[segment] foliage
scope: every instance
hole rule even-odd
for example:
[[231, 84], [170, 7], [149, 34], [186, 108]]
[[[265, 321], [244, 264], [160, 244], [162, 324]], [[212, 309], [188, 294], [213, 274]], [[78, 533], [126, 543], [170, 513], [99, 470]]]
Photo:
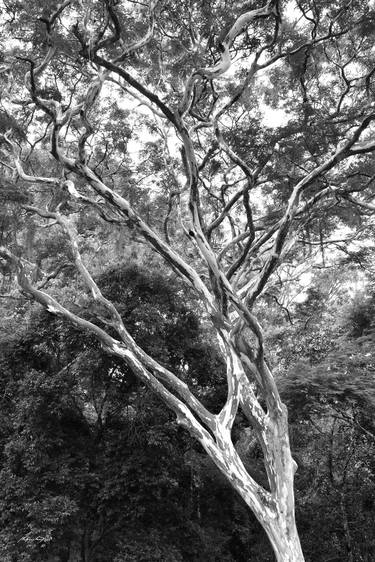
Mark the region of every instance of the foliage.
[[[306, 339], [295, 333], [298, 352], [293, 359], [288, 358], [289, 368], [280, 381], [281, 391], [291, 413], [291, 428], [295, 457], [299, 465], [298, 477], [296, 481], [298, 498], [297, 509], [302, 539], [313, 560], [324, 560], [334, 557], [351, 560], [369, 560], [374, 556], [375, 548], [371, 526], [374, 514], [375, 474], [374, 456], [375, 434], [374, 416], [375, 406], [374, 363], [372, 321], [373, 296], [370, 283], [367, 289], [367, 299], [365, 290], [355, 296], [350, 303], [342, 304], [340, 322], [335, 324], [335, 305], [333, 301], [324, 316], [309, 333], [309, 342], [314, 341], [313, 346], [306, 344]], [[304, 311], [308, 315], [307, 299]], [[325, 325], [328, 319], [332, 322], [329, 327]], [[320, 518], [312, 517], [318, 511]]]
[[[83, 548], [91, 560], [140, 560], [143, 556], [151, 560], [199, 560], [204, 552], [207, 560], [214, 560], [215, 552], [204, 545], [214, 541], [222, 559], [231, 560], [229, 543], [237, 525], [244, 525], [247, 518], [230, 489], [225, 492], [233, 506], [225, 517], [221, 516], [218, 528], [214, 530], [212, 521], [213, 499], [218, 490], [214, 478], [205, 483], [207, 469], [199, 460], [202, 456], [172, 420], [170, 415], [134, 377], [127, 367], [101, 352], [93, 339], [82, 335], [45, 312], [35, 310], [21, 336], [3, 341], [2, 368], [2, 390], [3, 396], [1, 446], [1, 520], [0, 551], [3, 558], [14, 555], [25, 560], [47, 560], [50, 555], [65, 557]], [[160, 354], [166, 362], [179, 368], [204, 388], [217, 382], [207, 379], [207, 372], [220, 370], [217, 353], [207, 342], [208, 333], [203, 330], [186, 297], [177, 290], [177, 286], [160, 276], [142, 271], [135, 267], [108, 270], [101, 276], [100, 283], [104, 292], [113, 298], [146, 348]], [[230, 524], [232, 509], [237, 509], [237, 524]], [[187, 455], [192, 455], [199, 461], [193, 465], [185, 461]], [[201, 363], [194, 359], [196, 346], [202, 359]], [[203, 500], [206, 494], [212, 499], [208, 505]], [[153, 323], [145, 322], [152, 314]]]

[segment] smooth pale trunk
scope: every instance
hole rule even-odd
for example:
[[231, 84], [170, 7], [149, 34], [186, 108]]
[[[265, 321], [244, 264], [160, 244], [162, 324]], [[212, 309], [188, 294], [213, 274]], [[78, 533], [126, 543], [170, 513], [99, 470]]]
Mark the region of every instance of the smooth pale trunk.
[[[278, 504], [278, 515], [270, 515], [269, 510], [260, 508], [257, 512], [253, 509], [253, 499], [249, 494], [245, 479], [241, 482], [237, 482], [234, 486], [245, 502], [252, 510], [265, 531], [272, 545], [277, 562], [304, 562], [304, 558], [295, 522], [294, 515], [287, 518], [282, 514], [286, 512], [286, 506]], [[293, 490], [290, 491], [293, 495]]]
[[264, 494], [263, 501], [257, 501], [251, 488], [251, 479], [229, 436], [226, 443], [222, 442], [222, 449], [225, 460], [224, 466], [213, 459], [252, 511], [264, 529], [272, 545], [277, 562], [304, 562], [304, 558], [295, 521], [294, 502], [294, 475], [296, 466], [291, 454], [289, 442], [287, 420], [287, 411], [284, 405], [279, 418], [269, 423], [267, 434], [268, 453], [265, 457], [265, 464], [274, 468], [268, 471], [272, 478], [274, 485], [274, 493], [268, 495]]
[[285, 406], [282, 407], [283, 412], [277, 419], [270, 423], [270, 430], [268, 433], [268, 445], [270, 454], [266, 462], [271, 459], [270, 465], [273, 466], [275, 486], [276, 515], [275, 519], [264, 520], [262, 524], [269, 538], [274, 550], [277, 562], [304, 562], [304, 558], [301, 547], [295, 520], [294, 497], [294, 474], [296, 469], [296, 465], [292, 457], [290, 448], [288, 431], [287, 410]]
[[304, 562], [304, 558], [295, 522], [287, 524], [283, 521], [276, 521], [277, 525], [272, 525], [268, 530], [266, 525], [264, 525], [266, 532], [273, 547], [277, 562]]
[[[304, 556], [302, 551], [294, 516], [294, 512], [287, 517], [283, 514], [287, 512], [287, 505], [282, 505], [279, 501], [277, 507], [278, 515], [270, 515], [269, 510], [265, 509], [260, 509], [257, 513], [253, 508], [253, 502], [248, 491], [245, 480], [242, 486], [239, 482], [234, 486], [245, 502], [252, 510], [265, 531], [272, 545], [277, 562], [304, 562]], [[287, 486], [287, 479], [285, 479], [285, 486]], [[289, 491], [293, 495], [293, 488]]]

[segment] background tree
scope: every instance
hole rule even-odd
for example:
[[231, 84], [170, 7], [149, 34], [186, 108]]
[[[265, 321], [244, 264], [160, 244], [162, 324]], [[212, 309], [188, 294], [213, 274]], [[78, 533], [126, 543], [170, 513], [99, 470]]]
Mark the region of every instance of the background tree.
[[[304, 328], [293, 326], [288, 333], [289, 346], [279, 345], [283, 371], [287, 365], [287, 375], [281, 379], [281, 392], [290, 409], [294, 451], [301, 467], [297, 484], [302, 534], [306, 533], [305, 545], [315, 545], [315, 558], [320, 559], [371, 560], [374, 550], [373, 534], [369, 527], [373, 516], [374, 474], [373, 468], [374, 440], [373, 334], [371, 283], [351, 300], [347, 292], [345, 276], [340, 270], [340, 282], [337, 283], [338, 272], [330, 273], [331, 280], [330, 287], [325, 273], [325, 285], [319, 296], [325, 302], [324, 316]], [[299, 313], [302, 324], [312, 312], [306, 300]], [[323, 514], [324, 526], [310, 517], [313, 510]], [[298, 336], [298, 344], [293, 345], [293, 338]], [[338, 305], [345, 295], [345, 302]], [[353, 265], [349, 268], [353, 277]], [[332, 285], [336, 285], [336, 291], [332, 291]]]
[[[117, 560], [122, 559], [176, 560], [205, 558], [212, 561], [217, 554], [224, 559], [230, 556], [229, 543], [237, 525], [245, 525], [247, 518], [245, 511], [229, 494], [227, 516], [221, 515], [218, 528], [213, 528], [200, 495], [209, 484], [202, 453], [191, 439], [179, 429], [168, 410], [137, 380], [128, 368], [100, 350], [97, 342], [35, 307], [22, 333], [2, 338], [2, 452], [0, 476], [2, 516], [0, 550], [3, 559], [44, 560]], [[98, 282], [127, 318], [145, 349], [163, 357], [166, 362], [194, 380], [196, 392], [204, 396], [209, 390], [211, 404], [220, 401], [220, 389], [225, 383], [225, 373], [217, 351], [208, 344], [209, 335], [193, 313], [192, 306], [178, 294], [182, 286], [170, 279], [168, 284], [157, 272], [144, 272], [135, 267], [121, 267], [102, 274]], [[215, 507], [222, 483], [217, 484], [210, 483], [211, 510]], [[236, 510], [236, 526], [230, 520]], [[220, 532], [226, 523], [226, 532]]]

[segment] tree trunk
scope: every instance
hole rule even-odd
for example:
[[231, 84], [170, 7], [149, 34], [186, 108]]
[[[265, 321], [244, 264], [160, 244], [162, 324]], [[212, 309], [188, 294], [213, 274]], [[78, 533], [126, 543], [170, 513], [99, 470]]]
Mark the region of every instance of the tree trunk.
[[91, 557], [90, 538], [90, 534], [89, 532], [86, 528], [83, 534], [81, 544], [82, 562], [90, 562]]
[[352, 545], [352, 541], [347, 512], [345, 502], [345, 498], [344, 493], [342, 488], [340, 491], [340, 507], [341, 513], [344, 532], [345, 541], [345, 545], [347, 553], [347, 558], [348, 562], [354, 562], [353, 550]]
[[275, 520], [269, 520], [269, 526], [266, 521], [264, 526], [272, 544], [278, 562], [302, 562], [304, 559], [296, 526], [295, 517], [294, 477], [297, 467], [291, 453], [288, 428], [288, 417], [286, 405], [282, 405], [282, 411], [275, 417], [270, 417], [267, 435], [267, 450], [268, 454], [265, 458], [266, 469], [276, 505], [277, 516]]
[[75, 538], [71, 542], [69, 548], [69, 556], [67, 560], [67, 562], [82, 562], [81, 544], [80, 540]]
[[296, 526], [294, 506], [294, 476], [296, 465], [291, 455], [287, 426], [287, 413], [284, 405], [283, 412], [276, 421], [270, 419], [267, 431], [267, 438], [268, 450], [272, 452], [265, 457], [265, 464], [271, 487], [272, 492], [257, 490], [257, 494], [254, 494], [254, 482], [245, 467], [230, 438], [225, 443], [225, 434], [221, 435], [221, 442], [222, 458], [211, 457], [252, 511], [264, 529], [272, 545], [277, 562], [305, 562]]
[[298, 533], [296, 528], [295, 521], [287, 523], [282, 520], [278, 520], [274, 526], [272, 523], [270, 530], [266, 529], [267, 534], [273, 547], [277, 562], [304, 562], [304, 558], [299, 539]]
[[[272, 503], [274, 513], [270, 514], [268, 510], [264, 510], [260, 517], [255, 513], [258, 519], [268, 536], [273, 548], [277, 562], [304, 562], [304, 558], [296, 525], [294, 509], [294, 492], [293, 487], [294, 467], [290, 463], [290, 468], [288, 472], [281, 473], [277, 474], [278, 486], [283, 494], [276, 499], [273, 494]], [[242, 496], [245, 501], [249, 505], [248, 499], [244, 496]]]
[[[294, 509], [290, 510], [288, 506], [294, 498], [293, 489], [293, 484], [290, 484], [290, 478], [284, 477], [279, 478], [280, 484], [284, 491], [284, 499], [279, 499], [277, 503], [270, 494], [269, 507], [258, 506], [258, 509], [254, 509], [254, 500], [253, 495], [249, 490], [249, 484], [246, 479], [246, 475], [243, 473], [239, 464], [234, 461], [229, 467], [226, 475], [234, 487], [253, 512], [264, 529], [272, 545], [277, 562], [304, 562], [304, 558], [295, 522]], [[241, 475], [239, 479], [235, 478], [235, 474]]]

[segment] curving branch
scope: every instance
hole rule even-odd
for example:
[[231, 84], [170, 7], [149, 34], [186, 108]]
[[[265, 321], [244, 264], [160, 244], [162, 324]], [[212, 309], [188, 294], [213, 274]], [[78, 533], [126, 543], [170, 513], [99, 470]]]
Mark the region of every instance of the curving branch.
[[338, 148], [334, 154], [313, 170], [306, 176], [295, 186], [291, 195], [285, 212], [277, 227], [275, 239], [270, 255], [265, 263], [253, 289], [247, 296], [246, 301], [250, 308], [263, 290], [269, 278], [276, 269], [294, 217], [297, 211], [301, 193], [309, 187], [313, 181], [330, 170], [340, 162], [355, 154], [371, 152], [375, 150], [375, 141], [371, 139], [367, 141], [358, 142], [362, 134], [375, 119], [375, 114], [371, 112], [354, 131], [349, 139], [342, 146]]
[[239, 16], [228, 32], [223, 40], [219, 45], [220, 55], [220, 61], [212, 67], [201, 68], [195, 71], [189, 78], [185, 87], [184, 95], [179, 108], [179, 112], [182, 117], [191, 109], [193, 98], [195, 83], [201, 78], [211, 80], [219, 77], [225, 73], [231, 66], [231, 57], [230, 50], [236, 38], [244, 32], [252, 21], [272, 15], [279, 17], [278, 10], [278, 0], [268, 0], [267, 4], [261, 8], [252, 10]]
[[[19, 285], [23, 291], [45, 307], [50, 313], [64, 318], [80, 329], [88, 331], [95, 336], [107, 352], [126, 362], [144, 384], [150, 388], [175, 412], [178, 422], [186, 427], [198, 440], [223, 473], [228, 474], [228, 466], [231, 467], [229, 479], [237, 490], [243, 494], [246, 488], [248, 503], [260, 520], [275, 514], [271, 495], [249, 476], [228, 437], [234, 417], [233, 412], [239, 400], [239, 383], [233, 389], [233, 393], [220, 414], [215, 416], [208, 412], [192, 394], [185, 384], [141, 350], [130, 336], [113, 304], [104, 297], [83, 263], [78, 248], [76, 233], [67, 219], [58, 213], [51, 213], [29, 206], [28, 211], [37, 213], [41, 217], [56, 220], [69, 237], [76, 266], [94, 299], [102, 305], [110, 318], [104, 322], [115, 327], [122, 339], [118, 341], [97, 325], [71, 312], [46, 293], [34, 287], [26, 276], [21, 260], [4, 247], [0, 247], [0, 258], [10, 263], [16, 269]], [[210, 429], [214, 436], [198, 422], [191, 410], [200, 417], [203, 423]], [[165, 383], [181, 396], [186, 404], [167, 389], [163, 383]], [[235, 369], [241, 369], [237, 359]], [[264, 421], [257, 422], [264, 428]]]
[[375, 204], [373, 204], [363, 201], [361, 201], [357, 199], [350, 195], [345, 195], [345, 199], [346, 199], [355, 205], [368, 211], [374, 212], [375, 210]]
[[39, 183], [51, 185], [59, 185], [61, 180], [55, 177], [31, 176], [25, 173], [21, 162], [20, 153], [16, 143], [12, 141], [10, 136], [12, 132], [8, 132], [5, 134], [0, 136], [5, 142], [11, 150], [12, 154], [12, 158], [17, 172], [20, 178], [27, 182], [35, 183]]

